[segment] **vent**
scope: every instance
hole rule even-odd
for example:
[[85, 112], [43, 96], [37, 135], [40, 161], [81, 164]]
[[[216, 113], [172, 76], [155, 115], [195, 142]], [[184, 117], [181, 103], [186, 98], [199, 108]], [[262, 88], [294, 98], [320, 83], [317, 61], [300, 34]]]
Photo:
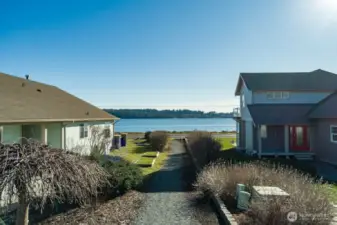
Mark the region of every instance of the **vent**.
[[89, 114], [88, 110], [85, 114], [85, 115], [89, 115]]
[[36, 89], [38, 90], [36, 91], [41, 93], [43, 91], [40, 89]]
[[22, 87], [26, 86], [25, 85], [24, 81], [22, 84]]
[[27, 75], [29, 74], [25, 75], [26, 80], [29, 80], [29, 75]]

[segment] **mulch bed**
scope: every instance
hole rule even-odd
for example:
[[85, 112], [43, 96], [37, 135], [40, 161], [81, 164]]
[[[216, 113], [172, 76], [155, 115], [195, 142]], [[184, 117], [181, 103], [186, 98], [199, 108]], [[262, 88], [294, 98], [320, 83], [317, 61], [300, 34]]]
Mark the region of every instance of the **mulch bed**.
[[137, 215], [138, 208], [140, 207], [144, 199], [144, 195], [141, 193], [135, 191], [131, 191], [122, 196], [109, 201], [98, 204], [96, 207], [90, 206], [79, 208], [74, 209], [67, 212], [49, 218], [39, 223], [42, 225], [49, 224], [76, 225], [74, 224], [89, 225], [126, 225], [130, 224]]

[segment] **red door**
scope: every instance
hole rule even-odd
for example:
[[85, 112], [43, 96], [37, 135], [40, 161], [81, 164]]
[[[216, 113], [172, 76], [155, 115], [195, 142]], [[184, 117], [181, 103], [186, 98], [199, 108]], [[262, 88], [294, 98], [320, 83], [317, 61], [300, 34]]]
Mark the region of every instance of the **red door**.
[[306, 126], [290, 126], [290, 133], [289, 131], [290, 137], [290, 150], [301, 151], [308, 151], [310, 150], [309, 141], [309, 136], [308, 127]]

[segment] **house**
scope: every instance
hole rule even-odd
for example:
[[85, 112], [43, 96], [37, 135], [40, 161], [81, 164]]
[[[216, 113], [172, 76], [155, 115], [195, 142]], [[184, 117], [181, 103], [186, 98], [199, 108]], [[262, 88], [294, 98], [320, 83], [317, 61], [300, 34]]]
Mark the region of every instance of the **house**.
[[106, 152], [109, 150], [114, 131], [114, 123], [118, 118], [54, 86], [41, 83], [30, 80], [27, 74], [25, 79], [1, 73], [0, 74], [0, 141], [3, 143], [26, 142], [27, 139], [32, 139], [43, 142], [56, 148], [60, 148], [68, 150], [76, 150], [83, 154], [88, 154], [92, 146], [94, 137], [91, 128], [95, 127], [105, 132], [105, 140], [108, 140], [105, 148]]
[[337, 164], [337, 75], [320, 69], [311, 72], [291, 73], [241, 73], [238, 80], [235, 92], [235, 96], [240, 96], [240, 107], [234, 110], [234, 117], [237, 122], [237, 146], [246, 152], [256, 154], [260, 157], [267, 156], [293, 156], [299, 159], [310, 159], [314, 158], [327, 163]]

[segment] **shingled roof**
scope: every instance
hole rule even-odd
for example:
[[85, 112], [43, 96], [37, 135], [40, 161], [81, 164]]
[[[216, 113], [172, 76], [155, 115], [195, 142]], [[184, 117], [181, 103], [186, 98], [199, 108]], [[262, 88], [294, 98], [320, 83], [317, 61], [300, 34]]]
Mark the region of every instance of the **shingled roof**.
[[110, 121], [118, 119], [110, 114], [96, 107], [91, 104], [68, 93], [54, 86], [49, 85], [17, 77], [2, 73], [0, 73], [0, 123], [15, 123], [48, 122], [64, 122], [69, 121], [74, 122], [97, 121]]
[[307, 115], [308, 113], [315, 104], [256, 104], [252, 105], [248, 105], [248, 108], [251, 115], [255, 124], [274, 125], [299, 124], [308, 124], [309, 122]]
[[236, 96], [240, 95], [240, 92], [243, 81], [249, 90], [254, 91], [333, 91], [337, 90], [337, 75], [320, 69], [311, 72], [289, 73], [241, 73], [236, 89], [235, 94]]

